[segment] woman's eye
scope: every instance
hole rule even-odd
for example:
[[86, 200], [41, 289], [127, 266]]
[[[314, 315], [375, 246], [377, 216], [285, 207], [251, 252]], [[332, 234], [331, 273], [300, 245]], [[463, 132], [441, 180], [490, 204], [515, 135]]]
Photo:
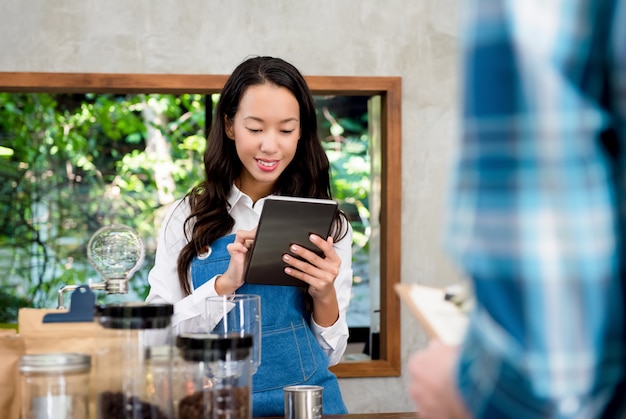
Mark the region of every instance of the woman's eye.
[[253, 133], [257, 133], [261, 132], [261, 129], [246, 128], [249, 129], [247, 130]]
[[290, 134], [295, 131], [293, 130], [282, 130], [280, 131], [284, 134]]

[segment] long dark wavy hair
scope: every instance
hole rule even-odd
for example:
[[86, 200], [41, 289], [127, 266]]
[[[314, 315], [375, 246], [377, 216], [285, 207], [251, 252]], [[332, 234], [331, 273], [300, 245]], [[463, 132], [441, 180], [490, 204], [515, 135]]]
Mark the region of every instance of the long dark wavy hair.
[[[279, 58], [269, 57], [254, 57], [246, 60], [237, 67], [224, 85], [207, 140], [207, 147], [204, 155], [205, 179], [186, 195], [191, 211], [184, 224], [184, 229], [188, 242], [180, 252], [177, 263], [178, 274], [181, 288], [186, 296], [191, 293], [188, 275], [190, 264], [195, 256], [206, 251], [213, 241], [231, 233], [235, 221], [229, 214], [227, 196], [242, 170], [242, 164], [236, 152], [235, 142], [228, 138], [225, 131], [225, 119], [232, 120], [237, 112], [241, 98], [248, 87], [257, 85], [268, 84], [286, 88], [294, 95], [299, 104], [301, 136], [293, 159], [277, 180], [273, 193], [278, 195], [321, 198], [331, 198], [330, 181], [330, 165], [318, 135], [314, 102], [309, 88], [300, 72], [291, 64]], [[347, 234], [347, 219], [340, 210], [335, 217], [333, 232], [335, 243]]]

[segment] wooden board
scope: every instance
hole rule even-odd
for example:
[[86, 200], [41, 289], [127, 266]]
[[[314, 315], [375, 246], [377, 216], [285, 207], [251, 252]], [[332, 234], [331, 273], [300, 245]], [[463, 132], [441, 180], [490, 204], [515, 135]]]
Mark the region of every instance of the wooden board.
[[430, 338], [436, 338], [448, 345], [457, 345], [462, 342], [467, 326], [469, 320], [467, 314], [460, 310], [458, 306], [450, 302], [445, 300], [445, 293], [444, 289], [423, 286], [414, 284], [399, 283], [395, 285], [395, 290], [403, 302], [409, 307], [411, 311]]

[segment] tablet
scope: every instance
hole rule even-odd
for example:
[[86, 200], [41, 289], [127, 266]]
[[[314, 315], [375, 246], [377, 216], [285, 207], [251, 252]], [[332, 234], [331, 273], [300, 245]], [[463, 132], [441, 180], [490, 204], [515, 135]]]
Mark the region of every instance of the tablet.
[[326, 199], [277, 196], [271, 196], [266, 198], [257, 229], [253, 246], [250, 250], [244, 276], [245, 282], [253, 284], [299, 286], [305, 287], [309, 285], [283, 272], [287, 264], [281, 260], [283, 254], [288, 253], [294, 256], [289, 250], [290, 245], [295, 243], [312, 251], [321, 256], [322, 252], [309, 241], [309, 234], [314, 233], [325, 239], [329, 236], [332, 228], [334, 217], [338, 209], [337, 201]]

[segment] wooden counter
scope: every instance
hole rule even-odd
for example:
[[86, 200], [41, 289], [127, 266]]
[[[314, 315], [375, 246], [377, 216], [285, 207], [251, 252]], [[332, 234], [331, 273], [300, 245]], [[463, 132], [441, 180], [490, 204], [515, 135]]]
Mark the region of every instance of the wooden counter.
[[[322, 418], [325, 419], [414, 419], [418, 418], [417, 412], [394, 412], [392, 413], [370, 413], [356, 414], [334, 415], [323, 415]], [[285, 419], [281, 416], [269, 418], [262, 418], [265, 419]]]

